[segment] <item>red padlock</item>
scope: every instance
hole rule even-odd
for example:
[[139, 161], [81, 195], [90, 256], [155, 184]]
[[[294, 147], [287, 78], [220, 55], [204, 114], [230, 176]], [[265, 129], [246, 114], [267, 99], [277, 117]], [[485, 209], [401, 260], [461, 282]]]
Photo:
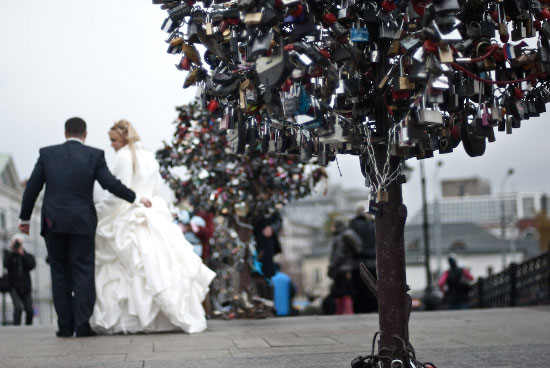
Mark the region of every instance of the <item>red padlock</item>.
[[424, 39], [423, 47], [426, 52], [430, 53], [434, 53], [438, 51], [438, 44], [432, 40], [426, 39], [425, 41]]
[[534, 26], [537, 31], [541, 31], [540, 30], [542, 26], [542, 24], [540, 20], [535, 20], [534, 22]]
[[393, 1], [389, 0], [383, 0], [381, 6], [386, 12], [390, 12], [394, 10], [397, 6]]
[[410, 96], [409, 91], [400, 91], [392, 90], [392, 98], [397, 101], [402, 100], [408, 99]]
[[290, 51], [295, 50], [295, 45], [293, 44], [288, 44], [286, 45], [285, 45], [283, 49], [285, 50], [283, 51]]
[[208, 104], [207, 109], [212, 113], [216, 111], [218, 109], [219, 105], [218, 101], [216, 100], [211, 100]]
[[335, 23], [337, 19], [335, 15], [327, 12], [328, 13], [324, 13], [322, 17], [322, 21], [328, 25], [331, 25]]
[[320, 49], [319, 52], [325, 59], [330, 59], [331, 57], [331, 56], [330, 52], [326, 49]]
[[184, 70], [190, 70], [191, 66], [191, 60], [189, 57], [185, 56], [181, 58], [180, 64], [180, 68]]
[[299, 17], [303, 12], [304, 8], [302, 4], [297, 4], [294, 8], [290, 10], [289, 14], [295, 17]]
[[545, 19], [550, 19], [550, 12], [549, 8], [545, 8], [541, 11], [540, 15]]

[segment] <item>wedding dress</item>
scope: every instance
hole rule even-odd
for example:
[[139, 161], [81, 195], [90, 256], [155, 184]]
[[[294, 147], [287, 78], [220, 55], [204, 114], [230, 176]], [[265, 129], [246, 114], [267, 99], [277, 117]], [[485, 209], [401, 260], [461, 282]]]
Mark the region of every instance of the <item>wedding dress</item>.
[[134, 146], [136, 153], [136, 169], [134, 174], [131, 151], [127, 144], [117, 151], [113, 174], [138, 194], [151, 200], [152, 208], [132, 204], [108, 194], [97, 204], [98, 224], [96, 233], [95, 268], [96, 302], [90, 323], [95, 330], [101, 333], [127, 333], [181, 330], [190, 333], [197, 333], [206, 330], [205, 312], [201, 304], [207, 294], [209, 285], [215, 276], [214, 272], [204, 265], [200, 257], [193, 252], [193, 247], [185, 238], [180, 228], [174, 223], [166, 202], [158, 196], [161, 181], [158, 164], [153, 154], [143, 149], [138, 141]]

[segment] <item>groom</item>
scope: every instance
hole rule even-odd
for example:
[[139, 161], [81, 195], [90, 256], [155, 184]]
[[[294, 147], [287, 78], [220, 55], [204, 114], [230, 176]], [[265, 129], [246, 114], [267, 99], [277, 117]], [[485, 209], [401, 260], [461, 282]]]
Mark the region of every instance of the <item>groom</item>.
[[94, 181], [98, 181], [102, 187], [117, 196], [131, 203], [142, 203], [147, 207], [151, 207], [151, 202], [145, 198], [138, 200], [135, 193], [124, 185], [110, 173], [106, 165], [103, 151], [84, 145], [87, 133], [85, 120], [75, 117], [66, 121], [65, 126], [66, 143], [40, 149], [40, 155], [24, 191], [21, 208], [19, 230], [29, 235], [29, 223], [35, 202], [45, 183], [46, 187], [43, 200], [41, 219], [41, 234], [45, 239], [51, 270], [53, 300], [58, 319], [57, 337], [68, 337], [74, 334], [78, 337], [82, 337], [95, 335], [89, 324], [95, 301], [94, 260], [94, 241], [97, 219], [93, 198]]

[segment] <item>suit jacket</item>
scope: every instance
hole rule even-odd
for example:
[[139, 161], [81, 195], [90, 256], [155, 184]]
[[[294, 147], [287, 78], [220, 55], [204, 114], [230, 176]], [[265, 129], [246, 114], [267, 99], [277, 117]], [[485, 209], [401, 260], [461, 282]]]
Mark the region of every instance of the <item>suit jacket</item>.
[[29, 220], [37, 197], [45, 183], [46, 187], [42, 206], [41, 223], [41, 234], [43, 235], [49, 231], [55, 232], [88, 236], [93, 237], [97, 226], [97, 217], [93, 199], [93, 193], [94, 181], [98, 181], [102, 187], [117, 196], [130, 202], [134, 201], [136, 197], [135, 193], [124, 185], [110, 173], [106, 164], [103, 151], [84, 145], [77, 141], [69, 140], [63, 144], [42, 148], [37, 162], [24, 190], [20, 216], [20, 220]]

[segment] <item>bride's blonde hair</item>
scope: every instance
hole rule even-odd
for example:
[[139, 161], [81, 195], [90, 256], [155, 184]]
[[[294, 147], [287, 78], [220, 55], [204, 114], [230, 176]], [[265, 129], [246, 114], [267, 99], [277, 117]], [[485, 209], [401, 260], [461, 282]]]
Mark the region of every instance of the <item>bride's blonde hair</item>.
[[123, 142], [129, 146], [131, 152], [132, 158], [132, 162], [133, 172], [135, 173], [137, 169], [137, 162], [135, 148], [134, 144], [140, 140], [138, 133], [130, 122], [124, 119], [120, 119], [110, 128], [109, 132], [109, 136], [116, 134], [122, 138]]

